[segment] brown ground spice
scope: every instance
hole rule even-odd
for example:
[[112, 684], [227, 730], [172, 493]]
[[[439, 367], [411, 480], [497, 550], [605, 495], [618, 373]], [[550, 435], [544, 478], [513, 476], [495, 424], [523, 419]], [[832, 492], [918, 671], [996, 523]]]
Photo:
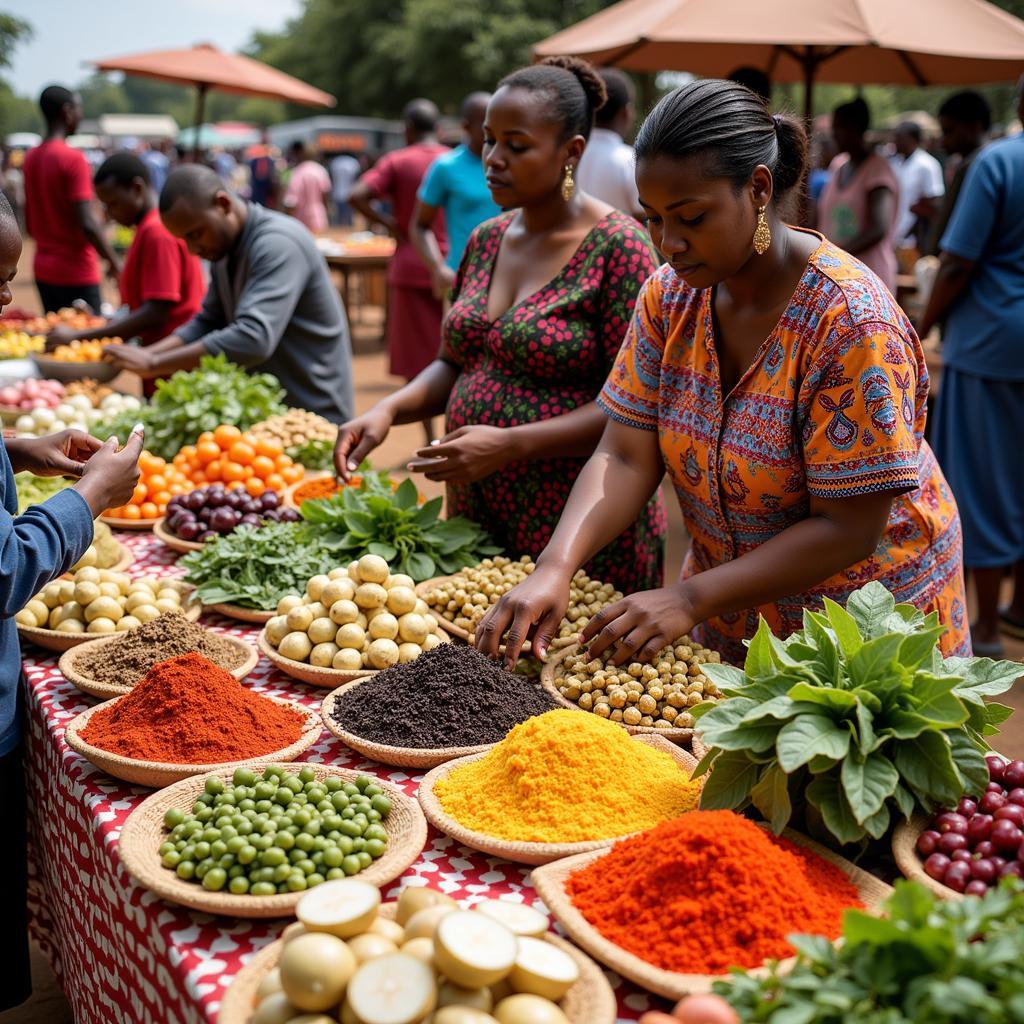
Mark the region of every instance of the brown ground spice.
[[81, 657], [76, 664], [77, 672], [105, 684], [133, 686], [143, 678], [157, 662], [196, 652], [230, 673], [245, 661], [246, 654], [224, 637], [191, 623], [179, 612], [162, 615]]

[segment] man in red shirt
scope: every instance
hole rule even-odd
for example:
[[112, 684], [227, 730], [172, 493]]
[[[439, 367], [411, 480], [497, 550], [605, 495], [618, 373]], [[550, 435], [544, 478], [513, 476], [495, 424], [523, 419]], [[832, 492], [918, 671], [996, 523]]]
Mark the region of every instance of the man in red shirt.
[[126, 256], [120, 282], [122, 302], [128, 306], [129, 312], [113, 319], [100, 328], [81, 331], [66, 327], [55, 327], [48, 337], [48, 348], [77, 338], [85, 340], [116, 336], [128, 339], [138, 336], [143, 345], [149, 345], [174, 333], [176, 329], [193, 318], [200, 309], [205, 292], [205, 284], [199, 259], [188, 251], [185, 242], [172, 236], [163, 225], [157, 209], [157, 198], [150, 186], [148, 169], [139, 157], [129, 152], [119, 152], [106, 160], [95, 175], [95, 189], [109, 217], [122, 225], [135, 228], [135, 236]]
[[[441, 339], [442, 303], [433, 295], [431, 274], [417, 252], [409, 233], [420, 185], [428, 168], [435, 158], [450, 151], [436, 140], [436, 129], [439, 113], [434, 103], [424, 98], [410, 101], [403, 112], [407, 146], [384, 155], [358, 182], [349, 197], [349, 203], [372, 222], [382, 224], [397, 241], [396, 251], [388, 269], [387, 340], [391, 374], [410, 380], [436, 358]], [[443, 253], [447, 253], [447, 238], [443, 221], [443, 213], [439, 213], [432, 226]], [[392, 213], [385, 212], [374, 200], [388, 202]], [[428, 421], [425, 425], [428, 441], [433, 439]]]
[[36, 241], [34, 274], [44, 310], [49, 311], [72, 305], [76, 300], [83, 300], [98, 313], [101, 304], [97, 253], [105, 262], [112, 277], [120, 273], [120, 261], [100, 229], [91, 209], [93, 191], [89, 166], [84, 155], [68, 146], [65, 139], [77, 131], [82, 112], [80, 97], [55, 84], [46, 88], [40, 96], [40, 106], [47, 125], [46, 137], [43, 143], [29, 151], [24, 164], [24, 178], [27, 231]]

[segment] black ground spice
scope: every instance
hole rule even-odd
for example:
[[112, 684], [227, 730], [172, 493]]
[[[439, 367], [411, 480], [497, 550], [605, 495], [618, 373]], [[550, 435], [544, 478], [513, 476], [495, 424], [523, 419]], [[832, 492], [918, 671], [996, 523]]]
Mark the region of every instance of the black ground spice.
[[80, 674], [106, 684], [133, 686], [144, 677], [156, 663], [190, 653], [198, 653], [225, 670], [232, 671], [242, 665], [247, 655], [243, 650], [223, 637], [188, 621], [181, 613], [174, 612], [162, 615], [79, 658], [74, 666]]
[[500, 741], [514, 725], [559, 706], [537, 681], [510, 672], [468, 646], [444, 643], [408, 663], [396, 666], [367, 679], [335, 704], [333, 717], [343, 729], [366, 740], [390, 746], [420, 749], [480, 745]]

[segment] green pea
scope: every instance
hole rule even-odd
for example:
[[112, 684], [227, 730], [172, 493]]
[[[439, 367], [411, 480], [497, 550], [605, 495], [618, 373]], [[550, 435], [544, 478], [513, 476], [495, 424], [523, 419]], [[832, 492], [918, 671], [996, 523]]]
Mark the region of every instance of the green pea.
[[343, 821], [347, 820], [350, 821], [354, 819], [356, 815], [356, 811], [354, 807], [350, 805], [341, 812], [341, 816]]
[[285, 774], [285, 769], [278, 765], [270, 765], [265, 768], [263, 775], [264, 780], [279, 779]]
[[279, 803], [276, 799], [276, 792], [273, 799], [267, 799], [257, 800], [256, 805], [256, 809], [259, 814], [267, 814], [272, 809], [276, 802]]
[[359, 794], [360, 792], [359, 788], [354, 783], [345, 783], [342, 788], [342, 792], [350, 798]]
[[372, 783], [372, 779], [364, 775], [359, 775], [356, 780], [356, 785], [360, 792], [364, 792]]
[[253, 831], [253, 823], [247, 819], [243, 819], [236, 827], [240, 836], [245, 836], [250, 835]]
[[382, 820], [382, 814], [373, 808], [366, 813], [367, 818], [370, 823], [376, 823]]
[[216, 828], [206, 828], [202, 834], [201, 839], [208, 843], [212, 843], [220, 838], [220, 831]]
[[184, 848], [179, 851], [183, 860], [192, 860], [196, 859], [195, 852], [195, 843], [187, 843]]
[[328, 841], [326, 837], [322, 835], [318, 835], [314, 837], [314, 850], [321, 851], [325, 850], [328, 845]]
[[291, 832], [285, 831], [278, 831], [274, 837], [274, 844], [285, 852], [293, 848], [295, 844], [295, 837]]
[[312, 888], [325, 882], [325, 876], [319, 872], [315, 872], [306, 877], [306, 882], [307, 888]]
[[306, 852], [296, 846], [293, 850], [288, 851], [288, 861], [294, 864], [301, 860], [305, 859]]
[[318, 812], [324, 815], [331, 813], [334, 811], [333, 805], [329, 799], [323, 798], [316, 803], [316, 808]]
[[314, 843], [314, 837], [308, 833], [304, 832], [295, 837], [295, 844], [299, 849], [307, 852], [313, 849]]
[[219, 839], [211, 843], [211, 855], [216, 858], [219, 858], [225, 855], [228, 851], [227, 845], [223, 840]]
[[353, 853], [358, 853], [364, 850], [366, 846], [366, 839], [363, 837], [359, 837], [353, 840]]
[[295, 795], [292, 802], [295, 809], [306, 806], [309, 802], [308, 799], [304, 793], [300, 793]]
[[340, 791], [342, 784], [341, 780], [336, 777], [328, 777], [324, 782], [324, 786], [328, 793], [334, 794]]
[[247, 844], [241, 849], [236, 856], [239, 863], [244, 865], [249, 864], [256, 860], [259, 852], [252, 844]]
[[325, 865], [330, 868], [337, 868], [341, 866], [344, 858], [344, 854], [339, 848], [335, 847], [325, 851], [323, 860]]
[[269, 849], [273, 844], [273, 836], [269, 834], [263, 834], [258, 836], [250, 837], [250, 844], [256, 847], [257, 850], [264, 851]]
[[344, 871], [339, 867], [335, 867], [329, 869], [326, 873], [326, 880], [333, 880], [345, 877]]
[[383, 856], [386, 850], [386, 843], [380, 840], [374, 839], [367, 841], [365, 851], [374, 859], [378, 859]]
[[236, 859], [233, 855], [225, 853], [217, 859], [217, 866], [227, 871], [235, 865]]
[[294, 869], [292, 865], [288, 863], [283, 863], [274, 867], [273, 881], [278, 884], [285, 881], [294, 873]]
[[204, 807], [195, 815], [197, 820], [204, 823], [212, 820], [214, 813], [212, 808]]
[[341, 824], [340, 830], [343, 836], [352, 839], [358, 837], [362, 834], [362, 830], [353, 820], [343, 820]]
[[162, 856], [167, 853], [176, 850], [176, 844], [169, 842], [163, 842], [158, 849], [158, 853]]
[[256, 882], [273, 882], [275, 872], [276, 868], [266, 867], [263, 867], [250, 871], [250, 880]]
[[208, 860], [204, 860], [197, 863], [195, 871], [195, 877], [201, 880], [210, 869], [214, 866], [212, 862]]
[[335, 809], [340, 812], [345, 810], [349, 805], [349, 797], [344, 793], [339, 791], [332, 794], [331, 801]]
[[299, 770], [298, 779], [304, 784], [313, 782], [317, 776], [312, 766], [306, 765]]
[[164, 826], [171, 829], [183, 823], [185, 819], [185, 815], [183, 811], [178, 808], [171, 807], [165, 812], [164, 819]]
[[371, 801], [371, 807], [383, 816], [387, 816], [391, 811], [391, 802], [389, 798], [382, 794], [374, 795]]
[[197, 858], [201, 860], [205, 859], [211, 855], [211, 844], [205, 840], [201, 840], [195, 844], [195, 850]]
[[313, 819], [303, 826], [303, 833], [314, 837], [319, 835], [321, 831], [321, 821], [318, 819]]
[[364, 851], [352, 855], [358, 858], [361, 870], [367, 868], [372, 864], [373, 859], [369, 853], [364, 850]]
[[316, 870], [316, 866], [312, 860], [307, 858], [296, 863], [294, 867], [301, 872], [306, 875], [312, 874]]
[[388, 837], [386, 830], [380, 824], [370, 824], [364, 834], [364, 838], [368, 840], [375, 840], [386, 841]]
[[256, 775], [251, 769], [244, 767], [238, 767], [233, 774], [233, 786], [238, 787], [253, 786], [256, 782]]
[[220, 808], [228, 808], [236, 806], [237, 802], [234, 794], [232, 791], [228, 791], [217, 798], [217, 806]]
[[236, 786], [232, 791], [235, 798], [235, 806], [238, 806], [248, 798], [252, 790], [247, 787]]
[[284, 850], [277, 847], [272, 847], [261, 853], [260, 858], [261, 865], [275, 867], [287, 863], [287, 856]]
[[222, 827], [221, 832], [221, 839], [226, 842], [238, 836], [237, 828], [233, 824], [229, 824]]
[[352, 854], [344, 858], [341, 867], [346, 876], [352, 876], [358, 873], [361, 869], [361, 865], [357, 854]]
[[292, 802], [292, 792], [287, 787], [282, 787], [276, 791], [273, 799], [276, 803], [286, 807]]
[[280, 784], [290, 790], [294, 794], [298, 794], [303, 791], [304, 785], [300, 778], [296, 775], [288, 774], [283, 777]]
[[272, 883], [260, 881], [252, 885], [249, 891], [253, 896], [268, 896], [275, 895], [277, 891], [276, 887]]
[[181, 860], [181, 856], [176, 850], [172, 850], [163, 855], [161, 859], [161, 862], [164, 867], [170, 869], [175, 869]]
[[368, 797], [372, 798], [379, 795], [383, 795], [383, 789], [379, 786], [375, 784], [371, 784], [364, 790], [364, 794]]
[[228, 870], [228, 876], [229, 880], [238, 877], [246, 877], [246, 869], [243, 865], [235, 864]]
[[289, 891], [294, 892], [305, 890], [308, 886], [305, 874], [292, 873], [287, 879], [285, 883]]
[[248, 893], [250, 887], [247, 879], [241, 876], [236, 876], [229, 881], [229, 890], [232, 894], [239, 895], [244, 895]]
[[190, 880], [195, 876], [196, 865], [194, 861], [190, 860], [181, 860], [177, 865], [175, 870], [178, 877], [184, 880]]
[[347, 836], [342, 836], [338, 843], [338, 847], [344, 856], [354, 852], [354, 840]]
[[220, 778], [216, 776], [212, 776], [205, 782], [205, 793], [211, 796], [215, 796], [223, 793], [225, 788], [224, 781]]

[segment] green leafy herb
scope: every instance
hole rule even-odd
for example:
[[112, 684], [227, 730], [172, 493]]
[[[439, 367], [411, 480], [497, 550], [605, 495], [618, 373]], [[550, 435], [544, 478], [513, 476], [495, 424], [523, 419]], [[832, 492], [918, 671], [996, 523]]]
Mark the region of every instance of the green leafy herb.
[[395, 571], [409, 575], [418, 582], [474, 565], [486, 557], [501, 553], [481, 527], [462, 517], [440, 519], [442, 498], [435, 498], [419, 506], [416, 485], [408, 478], [394, 491], [386, 474], [368, 474], [358, 488], [350, 487], [330, 498], [304, 501], [301, 508], [302, 519], [323, 528], [317, 535], [323, 545], [341, 562], [369, 553], [383, 557]]
[[302, 522], [267, 523], [260, 528], [240, 527], [229, 534], [210, 541], [200, 550], [189, 553], [180, 560], [186, 571], [185, 581], [196, 585], [199, 598], [206, 604], [230, 603], [263, 611], [274, 611], [282, 597], [291, 594], [303, 594], [309, 577], [329, 571], [336, 566], [333, 556], [318, 543], [316, 536]]
[[942, 805], [954, 805], [964, 793], [980, 794], [988, 778], [982, 752], [1010, 709], [985, 699], [1008, 690], [1024, 670], [1020, 664], [982, 659], [942, 658], [936, 644], [944, 631], [935, 612], [926, 616], [909, 605], [899, 605], [882, 585], [874, 582], [852, 594], [845, 609], [827, 599], [823, 612], [804, 612], [804, 628], [784, 641], [774, 637], [763, 618], [749, 648], [744, 671], [709, 663], [704, 670], [729, 700], [699, 705], [692, 710], [709, 751], [699, 770], [714, 768], [703, 791], [701, 807], [740, 810], [752, 805], [780, 832], [804, 798], [820, 815], [825, 827], [842, 845], [884, 835], [897, 814], [908, 818], [916, 805], [930, 813]]
[[159, 382], [152, 400], [140, 410], [121, 413], [95, 430], [98, 436], [108, 437], [113, 433], [124, 443], [136, 422], [142, 422], [146, 429], [145, 441], [148, 451], [169, 460], [185, 445], [194, 443], [202, 432], [211, 431], [221, 424], [235, 425], [244, 431], [259, 422], [284, 411], [284, 392], [276, 378], [268, 374], [251, 374], [220, 355], [204, 357], [196, 370], [189, 372], [180, 371]]
[[286, 449], [286, 453], [296, 462], [311, 471], [328, 471], [333, 469], [333, 459], [334, 443], [320, 439], [312, 439], [301, 444], [292, 446]]
[[728, 1000], [744, 1022], [774, 1024], [963, 1024], [1017, 1024], [1024, 1019], [1024, 884], [1011, 877], [981, 897], [948, 902], [935, 899], [921, 884], [901, 880], [885, 906], [886, 918], [849, 910], [844, 917], [843, 942], [836, 946], [819, 936], [792, 936], [798, 955], [795, 966], [784, 973], [773, 967], [767, 976], [755, 978], [741, 971], [714, 985], [714, 991]]

